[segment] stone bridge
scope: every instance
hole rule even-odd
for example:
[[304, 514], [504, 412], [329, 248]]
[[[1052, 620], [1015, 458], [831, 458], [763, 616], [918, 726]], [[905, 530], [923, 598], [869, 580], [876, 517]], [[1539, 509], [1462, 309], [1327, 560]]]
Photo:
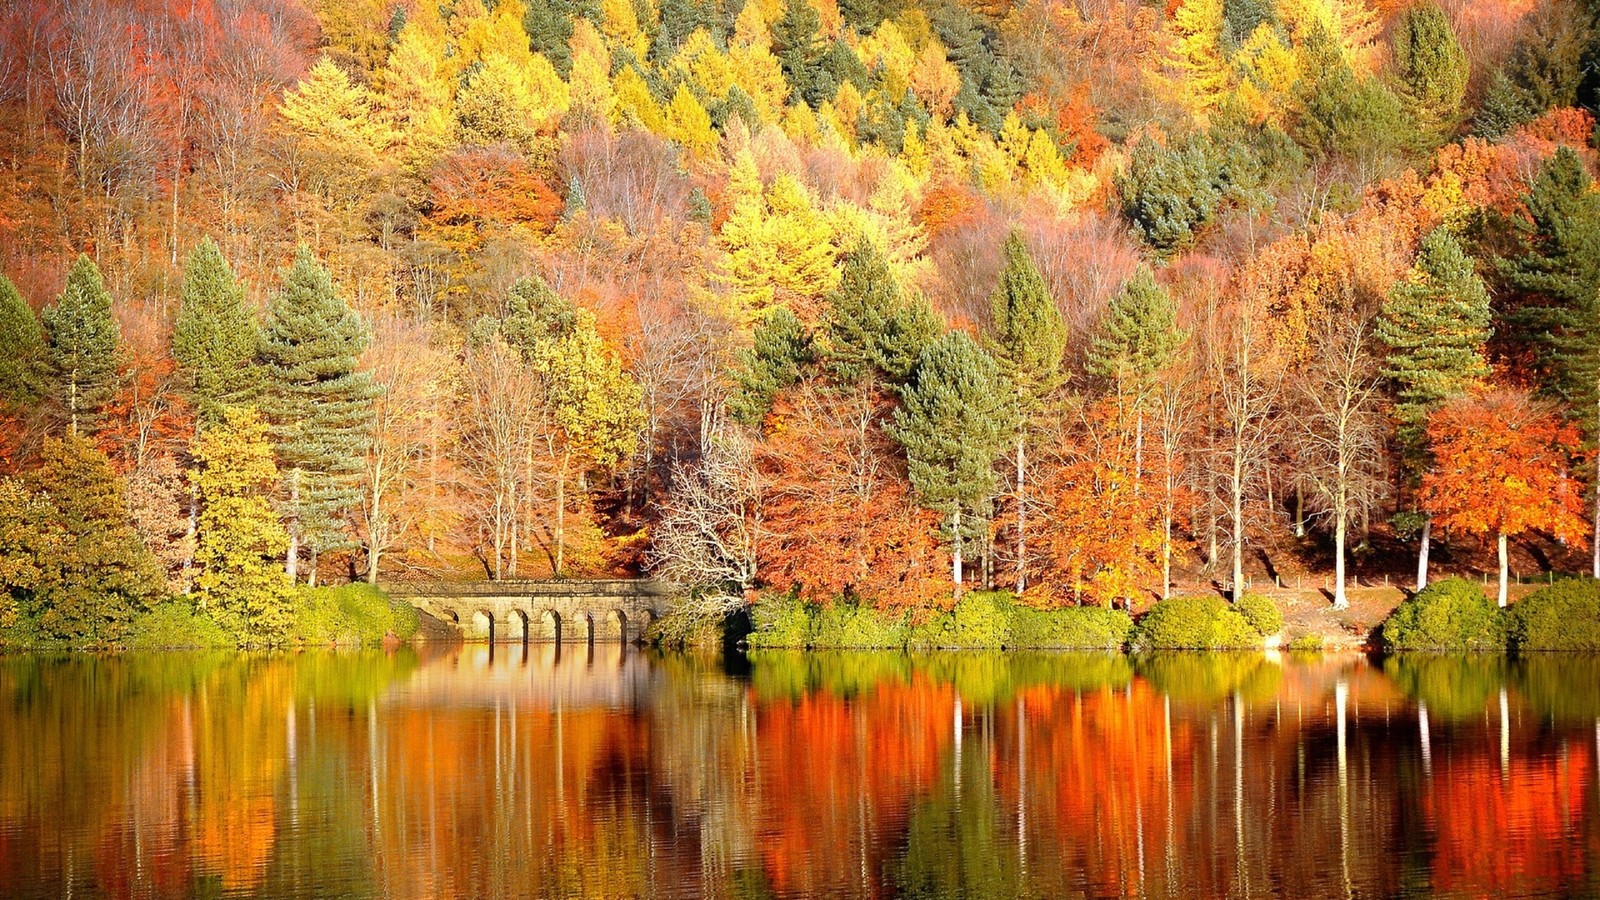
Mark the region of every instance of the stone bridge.
[[641, 639], [648, 626], [674, 606], [674, 599], [666, 585], [650, 580], [515, 580], [507, 581], [417, 583], [385, 586], [392, 595], [405, 598], [420, 610], [456, 628], [466, 641], [527, 643], [536, 641], [581, 642], [613, 641], [627, 644]]

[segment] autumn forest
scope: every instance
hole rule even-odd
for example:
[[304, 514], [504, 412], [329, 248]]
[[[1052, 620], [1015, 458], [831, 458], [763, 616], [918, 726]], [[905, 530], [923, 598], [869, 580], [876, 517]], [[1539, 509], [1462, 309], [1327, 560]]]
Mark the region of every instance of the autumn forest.
[[184, 632], [197, 620], [250, 644], [303, 638], [320, 605], [400, 616], [358, 586], [423, 578], [659, 577], [711, 615], [771, 596], [895, 611], [948, 610], [965, 591], [1006, 591], [1032, 609], [1092, 606], [1138, 610], [1177, 592], [1238, 595], [1251, 584], [1324, 584], [1335, 608], [1361, 583], [1417, 584], [1451, 573], [1497, 578], [1502, 607], [1514, 573], [1600, 574], [1600, 195], [1594, 185], [1600, 6], [1564, 0], [9, 0], [0, 14], [0, 641], [117, 645], [153, 615]]

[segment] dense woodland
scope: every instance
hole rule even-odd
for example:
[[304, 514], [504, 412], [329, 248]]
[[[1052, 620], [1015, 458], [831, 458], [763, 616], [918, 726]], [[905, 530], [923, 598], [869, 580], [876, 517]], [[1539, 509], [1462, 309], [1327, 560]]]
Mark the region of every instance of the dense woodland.
[[512, 578], [649, 572], [694, 590], [709, 612], [769, 592], [895, 608], [947, 608], [964, 587], [1007, 587], [1033, 605], [1143, 605], [1196, 578], [1227, 592], [1251, 580], [1309, 571], [1342, 606], [1351, 569], [1373, 575], [1484, 568], [1530, 568], [1600, 571], [1595, 443], [1600, 434], [1600, 197], [1592, 182], [1600, 27], [1584, 3], [1483, 0], [545, 0], [13, 0], [0, 8], [0, 464], [0, 618], [73, 643], [115, 643], [133, 619], [165, 604], [189, 604], [236, 634], [283, 635], [302, 583], [439, 575]]

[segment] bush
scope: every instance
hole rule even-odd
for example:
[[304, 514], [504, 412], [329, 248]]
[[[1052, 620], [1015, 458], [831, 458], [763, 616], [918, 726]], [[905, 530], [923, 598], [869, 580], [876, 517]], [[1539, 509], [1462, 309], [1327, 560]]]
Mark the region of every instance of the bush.
[[1040, 610], [1024, 606], [1014, 606], [1011, 617], [1012, 647], [1032, 649], [1120, 649], [1127, 641], [1133, 626], [1131, 617], [1124, 611], [1098, 607], [1072, 607], [1050, 610]]
[[1232, 605], [1218, 597], [1176, 597], [1157, 603], [1139, 622], [1133, 642], [1136, 649], [1228, 649], [1257, 648], [1262, 645], [1261, 635], [1246, 617]]
[[409, 603], [393, 601], [377, 587], [362, 582], [336, 586], [301, 589], [295, 624], [295, 642], [309, 645], [378, 646], [390, 634], [404, 641], [414, 636], [420, 624], [420, 617]]
[[1324, 648], [1324, 641], [1321, 635], [1305, 634], [1296, 637], [1287, 643], [1286, 649], [1292, 652], [1321, 652]]
[[909, 636], [904, 613], [892, 613], [850, 603], [838, 602], [827, 606], [813, 607], [810, 634], [811, 646], [822, 648], [851, 649], [899, 649], [905, 647]]
[[1015, 608], [1008, 593], [972, 591], [961, 596], [953, 611], [949, 647], [964, 649], [979, 649], [998, 650], [1011, 644], [1011, 612]]
[[811, 618], [810, 611], [805, 604], [793, 595], [770, 595], [762, 598], [751, 607], [752, 632], [748, 637], [748, 646], [753, 649], [774, 648], [802, 649], [811, 645]]
[[1505, 618], [1492, 600], [1486, 597], [1478, 585], [1462, 578], [1450, 578], [1435, 583], [1401, 603], [1383, 624], [1380, 635], [1388, 650], [1476, 651], [1502, 651], [1505, 646]]
[[1253, 629], [1263, 638], [1277, 634], [1283, 628], [1284, 618], [1278, 607], [1270, 598], [1257, 594], [1245, 592], [1234, 605], [1234, 609], [1243, 616]]
[[1506, 622], [1509, 646], [1512, 651], [1569, 651], [1600, 652], [1600, 580], [1584, 578], [1564, 580], [1527, 596], [1509, 609]]
[[132, 624], [127, 640], [127, 648], [138, 650], [205, 648], [233, 648], [237, 642], [231, 637], [210, 617], [199, 612], [190, 600], [179, 597], [159, 604], [137, 617]]

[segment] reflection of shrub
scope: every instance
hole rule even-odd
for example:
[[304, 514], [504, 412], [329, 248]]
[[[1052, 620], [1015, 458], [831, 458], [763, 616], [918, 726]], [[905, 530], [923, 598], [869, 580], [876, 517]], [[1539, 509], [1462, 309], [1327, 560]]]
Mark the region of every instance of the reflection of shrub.
[[1600, 580], [1586, 578], [1565, 580], [1535, 592], [1511, 607], [1507, 619], [1508, 640], [1511, 649], [1517, 651], [1600, 651]]
[[1400, 604], [1383, 624], [1381, 632], [1384, 645], [1390, 650], [1501, 651], [1505, 644], [1504, 618], [1495, 603], [1487, 598], [1477, 584], [1461, 578], [1451, 578], [1436, 582]]
[[1133, 644], [1140, 649], [1232, 649], [1261, 647], [1261, 635], [1237, 608], [1218, 597], [1203, 596], [1199, 597], [1180, 597], [1158, 602], [1141, 620], [1134, 634]]
[[1270, 598], [1257, 594], [1245, 592], [1234, 605], [1234, 609], [1244, 616], [1254, 630], [1264, 638], [1277, 634], [1283, 628], [1284, 618], [1277, 606]]
[[1283, 670], [1261, 653], [1227, 653], [1205, 654], [1183, 653], [1154, 653], [1135, 658], [1138, 671], [1159, 691], [1177, 702], [1209, 705], [1235, 695], [1248, 702], [1263, 702], [1276, 697]]
[[1575, 685], [1600, 685], [1600, 656], [1584, 654], [1530, 654], [1510, 661], [1512, 682], [1516, 691], [1526, 700], [1530, 710], [1542, 720], [1560, 723], [1579, 723], [1587, 725], [1600, 719], [1600, 692], [1590, 689], [1574, 689]]
[[1098, 607], [1072, 607], [1050, 610], [1041, 610], [1016, 605], [1011, 616], [1012, 646], [1019, 648], [1046, 649], [1119, 649], [1125, 644], [1132, 627], [1131, 617], [1124, 611]]
[[1431, 713], [1448, 720], [1460, 720], [1480, 715], [1491, 694], [1505, 684], [1505, 659], [1492, 656], [1439, 655], [1423, 653], [1389, 657], [1384, 662], [1384, 670], [1407, 695], [1427, 704]]

